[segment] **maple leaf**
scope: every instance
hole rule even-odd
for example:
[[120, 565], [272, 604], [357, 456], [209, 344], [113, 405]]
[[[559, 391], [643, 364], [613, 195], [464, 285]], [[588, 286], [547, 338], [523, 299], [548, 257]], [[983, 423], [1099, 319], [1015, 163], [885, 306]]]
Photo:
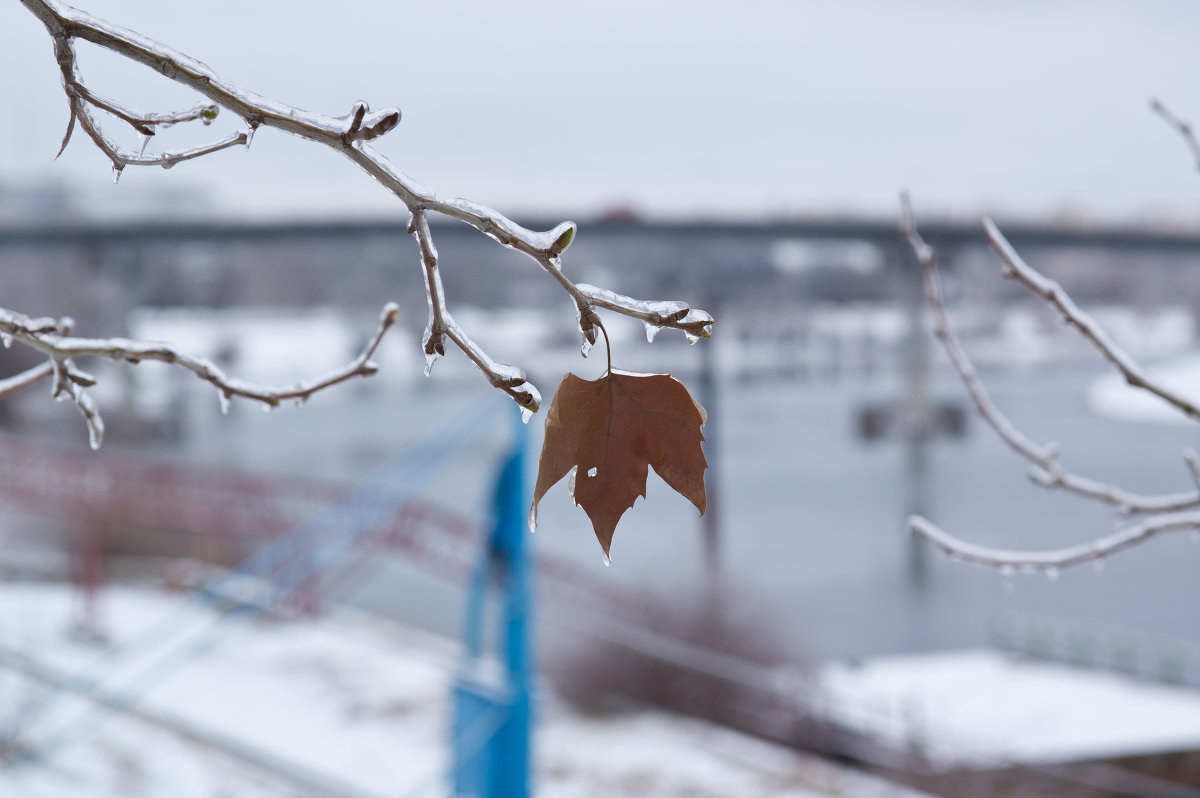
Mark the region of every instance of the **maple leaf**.
[[573, 470], [570, 489], [573, 501], [587, 513], [607, 559], [617, 522], [638, 496], [645, 497], [648, 466], [703, 514], [707, 506], [703, 472], [708, 466], [701, 448], [706, 412], [691, 396], [684, 385], [668, 374], [639, 374], [611, 370], [592, 382], [568, 373], [557, 388], [545, 421], [545, 436], [530, 515], [531, 528], [536, 525], [538, 503], [550, 488]]

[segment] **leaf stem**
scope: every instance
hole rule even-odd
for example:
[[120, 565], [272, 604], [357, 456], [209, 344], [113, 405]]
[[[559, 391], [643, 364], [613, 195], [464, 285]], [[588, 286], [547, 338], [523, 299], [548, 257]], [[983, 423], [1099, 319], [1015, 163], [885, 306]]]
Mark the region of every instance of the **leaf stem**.
[[593, 323], [599, 328], [603, 334], [605, 339], [607, 360], [607, 368], [608, 374], [612, 375], [611, 343], [606, 329], [601, 321], [597, 318]]

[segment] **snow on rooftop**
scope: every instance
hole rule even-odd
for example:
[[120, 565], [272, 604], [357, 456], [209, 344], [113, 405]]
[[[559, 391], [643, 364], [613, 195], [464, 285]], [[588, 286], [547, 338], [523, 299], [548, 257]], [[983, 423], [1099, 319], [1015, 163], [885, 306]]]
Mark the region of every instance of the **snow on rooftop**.
[[850, 726], [906, 747], [917, 746], [936, 761], [1042, 764], [1101, 759], [1118, 756], [1200, 749], [1200, 691], [1139, 682], [1117, 675], [1017, 659], [985, 650], [877, 658], [858, 665], [827, 666], [821, 678], [834, 716]]
[[[105, 713], [104, 722], [40, 764], [0, 773], [0, 796], [17, 798], [111, 798], [141, 795], [192, 798], [235, 795], [245, 798], [318, 794], [351, 798], [446, 795], [449, 695], [460, 661], [456, 643], [365, 614], [342, 610], [313, 621], [241, 623], [234, 614], [218, 625], [212, 606], [192, 602], [192, 612], [173, 615], [188, 595], [127, 586], [103, 592], [103, 620], [114, 645], [133, 638], [171, 613], [173, 632], [195, 623], [216, 636], [218, 645], [196, 647], [196, 637], [172, 655], [187, 662], [147, 694], [131, 714]], [[817, 798], [824, 796], [917, 796], [914, 792], [706, 723], [650, 711], [624, 715], [585, 716], [543, 694], [537, 710], [535, 777], [541, 794], [575, 798], [679, 795]], [[63, 585], [7, 583], [0, 590], [0, 723], [44, 689], [20, 669], [76, 673], [104, 653], [65, 634], [73, 618], [75, 596]], [[23, 739], [34, 742], [95, 712], [94, 705], [63, 694]], [[147, 662], [125, 672], [138, 684]]]

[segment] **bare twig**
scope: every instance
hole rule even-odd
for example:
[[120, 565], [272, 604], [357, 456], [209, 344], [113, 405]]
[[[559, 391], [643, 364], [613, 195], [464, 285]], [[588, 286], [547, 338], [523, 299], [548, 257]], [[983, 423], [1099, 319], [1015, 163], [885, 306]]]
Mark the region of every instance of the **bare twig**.
[[[669, 327], [682, 330], [690, 340], [711, 335], [712, 316], [679, 302], [645, 302], [585, 285], [576, 285], [563, 274], [561, 256], [576, 234], [574, 222], [563, 222], [545, 233], [527, 230], [492, 208], [462, 199], [439, 200], [434, 193], [406, 176], [366, 142], [392, 131], [402, 117], [395, 107], [373, 112], [360, 100], [342, 117], [321, 116], [263, 98], [222, 79], [202, 63], [151, 40], [53, 0], [20, 0], [46, 27], [52, 37], [71, 112], [64, 148], [77, 121], [113, 164], [115, 177], [128, 165], [157, 165], [165, 167], [239, 144], [247, 144], [258, 126], [272, 127], [330, 147], [343, 154], [400, 199], [412, 215], [412, 228], [420, 248], [431, 310], [431, 325], [424, 342], [428, 364], [444, 351], [444, 338], [450, 338], [487, 376], [492, 384], [514, 398], [526, 411], [536, 411], [541, 400], [519, 369], [492, 361], [455, 322], [446, 309], [437, 272], [437, 257], [427, 222], [428, 213], [437, 213], [466, 222], [503, 245], [527, 254], [551, 275], [575, 301], [585, 352], [595, 340], [595, 306], [638, 319], [655, 328]], [[174, 115], [150, 115], [132, 111], [87, 89], [80, 75], [73, 46], [75, 39], [82, 39], [154, 69], [171, 80], [195, 90], [215, 104]], [[207, 123], [215, 113], [215, 106], [223, 107], [247, 122], [246, 129], [203, 147], [148, 156], [123, 150], [105, 135], [90, 109], [95, 106], [114, 114], [144, 135], [156, 125], [199, 119]]]
[[1058, 283], [1045, 277], [1026, 263], [990, 219], [985, 217], [982, 222], [989, 243], [1004, 265], [1004, 275], [1021, 283], [1057, 311], [1069, 325], [1077, 329], [1124, 377], [1129, 384], [1153, 394], [1194, 420], [1200, 420], [1200, 409], [1189, 399], [1167, 388], [1149, 375], [1122, 349], [1110, 337], [1087, 313], [1080, 309]]
[[0, 398], [4, 398], [40, 382], [53, 374], [51, 363], [47, 361], [10, 377], [0, 380]]
[[0, 307], [0, 333], [41, 352], [49, 358], [48, 364], [31, 369], [0, 384], [0, 392], [8, 382], [15, 381], [8, 394], [52, 375], [54, 398], [71, 398], [88, 424], [93, 447], [99, 447], [103, 433], [103, 422], [97, 407], [85, 390], [96, 382], [91, 376], [75, 367], [71, 358], [92, 356], [133, 363], [148, 360], [160, 361], [187, 369], [217, 389], [224, 408], [234, 396], [261, 402], [272, 408], [287, 400], [303, 403], [317, 392], [352, 379], [374, 375], [379, 368], [371, 359], [386, 333], [399, 318], [399, 306], [389, 302], [382, 310], [378, 328], [361, 353], [349, 363], [316, 379], [284, 386], [266, 386], [230, 377], [208, 359], [185, 353], [166, 343], [142, 342], [123, 338], [93, 339], [63, 335], [58, 323], [51, 319], [34, 319]]
[[146, 136], [154, 135], [157, 127], [167, 127], [177, 124], [199, 120], [207, 125], [218, 116], [219, 107], [212, 103], [199, 104], [186, 111], [167, 113], [144, 113], [129, 109], [108, 98], [99, 95], [72, 77], [72, 82], [66, 85], [68, 94], [75, 93], [91, 104], [108, 112], [128, 123], [137, 132]]
[[1176, 129], [1184, 141], [1196, 163], [1198, 169], [1200, 169], [1200, 143], [1197, 139], [1193, 128], [1191, 124], [1172, 113], [1162, 102], [1155, 98], [1151, 100], [1150, 106], [1152, 110], [1158, 114], [1171, 126]]
[[947, 533], [923, 517], [913, 516], [908, 519], [908, 531], [925, 539], [942, 550], [953, 559], [1007, 572], [1047, 572], [1053, 574], [1062, 569], [1091, 561], [1100, 561], [1162, 533], [1200, 529], [1200, 510], [1155, 515], [1111, 534], [1080, 545], [1060, 549], [1034, 552], [998, 549], [980, 546], [966, 542]]
[[1157, 513], [1181, 510], [1200, 505], [1200, 485], [1196, 491], [1162, 495], [1141, 495], [1075, 474], [1063, 468], [1058, 461], [1060, 452], [1055, 444], [1037, 445], [1015, 427], [991, 400], [972, 363], [953, 332], [941, 294], [936, 263], [936, 251], [924, 242], [917, 229], [908, 196], [903, 195], [901, 231], [921, 266], [926, 298], [932, 313], [934, 334], [942, 345], [980, 415], [1012, 450], [1032, 463], [1031, 479], [1043, 487], [1060, 489], [1114, 506], [1123, 513]]

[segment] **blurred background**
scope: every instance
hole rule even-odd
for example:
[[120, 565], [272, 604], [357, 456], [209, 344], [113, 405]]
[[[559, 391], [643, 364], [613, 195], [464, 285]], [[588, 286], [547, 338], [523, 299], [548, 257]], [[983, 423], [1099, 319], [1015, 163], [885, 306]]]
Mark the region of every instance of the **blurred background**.
[[[503, 520], [525, 494], [498, 476], [516, 446], [532, 478], [544, 415], [525, 425], [458, 351], [424, 371], [425, 292], [403, 205], [326, 149], [264, 128], [251, 144], [163, 170], [127, 168], [115, 182], [110, 163], [81, 133], [56, 161], [67, 112], [48, 35], [19, 3], [0, 10], [0, 269], [5, 307], [33, 315], [73, 316], [77, 335], [169, 341], [247, 380], [280, 385], [317, 376], [353, 359], [376, 328], [384, 301], [403, 309], [379, 351], [380, 374], [268, 412], [243, 401], [224, 409], [212, 387], [162, 364], [87, 363], [109, 431], [95, 454], [74, 408], [36, 388], [0, 402], [0, 749], [0, 795], [515, 795], [521, 777], [546, 795], [1193, 795], [1200, 791], [1200, 549], [1186, 531], [1052, 578], [1004, 575], [952, 562], [904, 534], [914, 511], [978, 544], [1031, 550], [1076, 544], [1113, 530], [1112, 513], [1030, 484], [1025, 466], [978, 420], [930, 331], [917, 271], [897, 232], [900, 188], [912, 191], [921, 228], [940, 252], [951, 318], [998, 406], [1034, 441], [1059, 443], [1066, 467], [1137, 492], [1193, 490], [1180, 453], [1198, 440], [1190, 423], [1129, 390], [1057, 316], [1002, 277], [977, 222], [989, 213], [1032, 265], [1060, 282], [1134, 357], [1183, 390], [1200, 391], [1196, 338], [1200, 280], [1196, 166], [1180, 135], [1148, 110], [1151, 95], [1194, 119], [1195, 6], [1122, 4], [780, 3], [598, 6], [367, 4], [339, 13], [305, 2], [210, 3], [201, 11], [139, 1], [79, 3], [82, 8], [198, 58], [249, 91], [319, 113], [343, 115], [357, 99], [402, 108], [403, 122], [376, 146], [401, 169], [440, 193], [490, 204], [533, 230], [580, 223], [564, 262], [569, 277], [643, 299], [681, 299], [717, 317], [713, 338], [691, 345], [670, 329], [649, 343], [640, 322], [605, 316], [617, 367], [675, 373], [707, 408], [710, 511], [704, 518], [656, 477], [618, 528], [608, 569], [586, 518], [559, 484], [541, 502], [537, 535], [512, 544]], [[494, 358], [524, 367], [547, 401], [564, 373], [600, 376], [603, 356], [581, 359], [572, 303], [534, 263], [459, 223], [433, 221], [448, 301], [455, 318]], [[534, 706], [532, 771], [487, 788], [484, 761], [514, 721], [471, 725], [479, 684], [528, 690]], [[141, 110], [172, 111], [198, 99], [147, 70], [80, 43], [81, 71], [91, 89]], [[181, 125], [156, 134], [148, 151], [189, 146], [239, 129], [225, 113], [209, 127]], [[38, 363], [30, 350], [0, 350], [4, 376]], [[138, 137], [112, 120], [108, 130], [136, 150]]]

